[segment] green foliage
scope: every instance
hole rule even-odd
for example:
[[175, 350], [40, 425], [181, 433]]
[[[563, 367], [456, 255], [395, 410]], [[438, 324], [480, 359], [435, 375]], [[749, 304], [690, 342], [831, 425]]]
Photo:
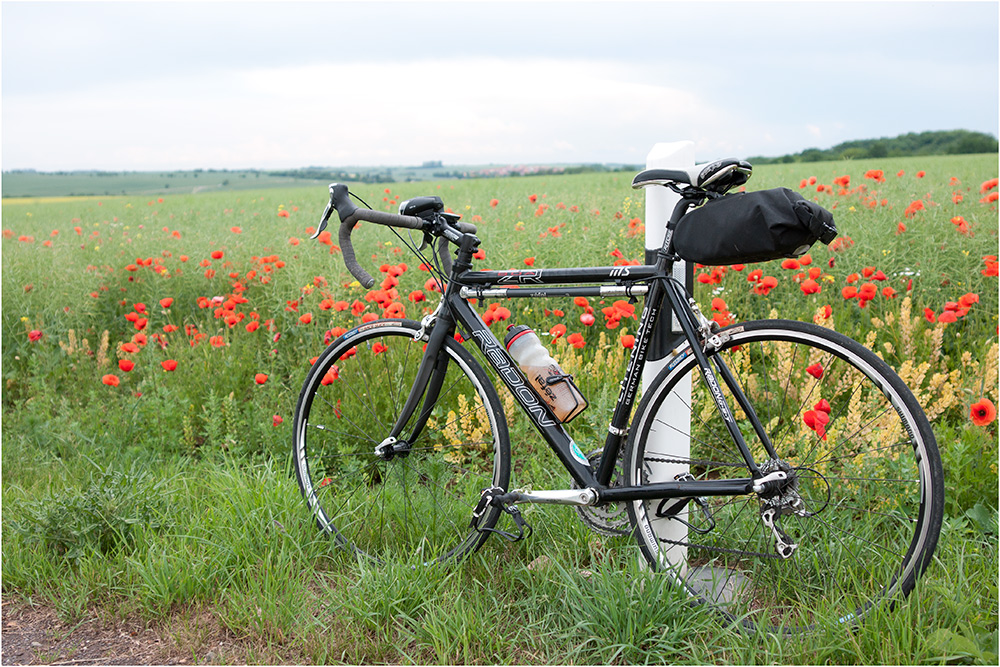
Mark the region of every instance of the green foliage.
[[993, 136], [983, 133], [964, 130], [930, 131], [919, 133], [910, 133], [891, 138], [868, 139], [847, 141], [828, 149], [810, 148], [793, 155], [774, 158], [760, 157], [749, 158], [753, 164], [758, 165], [793, 162], [801, 162], [805, 163], [835, 160], [875, 159], [917, 156], [995, 153], [998, 151], [998, 140]]
[[96, 470], [88, 483], [78, 494], [52, 493], [46, 497], [21, 503], [14, 513], [18, 518], [9, 522], [8, 527], [23, 537], [27, 545], [37, 545], [71, 562], [93, 553], [109, 555], [119, 550], [135, 548], [137, 534], [143, 531], [160, 531], [171, 525], [167, 516], [167, 497], [163, 494], [168, 482], [134, 466], [126, 471]]

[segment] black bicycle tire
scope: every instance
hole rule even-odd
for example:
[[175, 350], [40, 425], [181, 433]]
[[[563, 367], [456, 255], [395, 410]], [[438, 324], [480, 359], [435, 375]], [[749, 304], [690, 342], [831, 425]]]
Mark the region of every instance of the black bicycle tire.
[[[845, 361], [879, 385], [905, 425], [912, 427], [916, 464], [921, 473], [921, 502], [912, 540], [900, 566], [901, 577], [897, 575], [875, 600], [867, 600], [865, 605], [832, 620], [839, 624], [856, 625], [885, 600], [889, 609], [913, 590], [916, 581], [930, 563], [938, 540], [944, 509], [944, 485], [940, 454], [928, 420], [911, 391], [888, 365], [870, 350], [853, 340], [834, 331], [812, 324], [782, 320], [762, 320], [742, 323], [722, 330], [718, 336], [726, 341], [720, 351], [731, 350], [742, 344], [774, 340], [815, 345]], [[678, 382], [691, 373], [698, 374], [696, 360], [685, 345], [657, 375], [645, 392], [635, 413], [626, 448], [626, 485], [642, 484], [638, 455], [645, 457], [646, 437], [655, 418], [658, 407]], [[652, 529], [647, 513], [638, 502], [629, 504], [629, 514], [635, 528], [635, 535], [646, 561], [655, 569], [662, 567], [650, 544]], [[749, 628], [754, 628], [757, 624], [721, 608], [723, 614]], [[812, 625], [797, 628], [773, 627], [767, 629], [785, 632], [812, 630]], [[695, 598], [701, 597], [691, 587], [685, 584]], [[710, 357], [717, 353], [709, 351]]]
[[[358, 326], [332, 342], [316, 360], [306, 377], [297, 402], [293, 423], [292, 448], [293, 462], [300, 491], [320, 530], [333, 536], [338, 545], [360, 554], [365, 554], [339, 532], [318, 502], [309, 472], [309, 454], [306, 433], [307, 417], [321, 380], [334, 363], [350, 348], [372, 339], [392, 336], [418, 340], [422, 329], [421, 324], [411, 320], [394, 319], [376, 321]], [[479, 392], [490, 418], [495, 434], [492, 483], [506, 490], [509, 483], [511, 466], [508, 428], [501, 402], [488, 376], [473, 356], [454, 339], [447, 338], [444, 345], [450, 364], [456, 364]], [[429, 562], [441, 562], [460, 559], [478, 550], [489, 536], [501, 513], [499, 509], [491, 506], [455, 547]], [[469, 520], [478, 500], [478, 496], [469, 500]], [[426, 334], [420, 339], [426, 341]]]

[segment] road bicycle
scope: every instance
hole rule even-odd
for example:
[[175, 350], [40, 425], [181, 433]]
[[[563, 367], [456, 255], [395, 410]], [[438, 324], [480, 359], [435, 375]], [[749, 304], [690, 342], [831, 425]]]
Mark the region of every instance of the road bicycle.
[[[356, 261], [350, 232], [362, 221], [408, 230], [395, 233], [439, 276], [441, 300], [423, 320], [383, 319], [359, 325], [333, 341], [311, 367], [299, 397], [293, 425], [294, 463], [301, 491], [320, 528], [351, 554], [379, 563], [402, 562], [415, 567], [459, 559], [478, 549], [494, 532], [513, 541], [531, 532], [518, 506], [525, 503], [572, 505], [595, 531], [633, 536], [651, 568], [675, 579], [696, 603], [707, 604], [743, 626], [790, 633], [830, 623], [853, 628], [877, 608], [891, 608], [907, 595], [932, 559], [942, 521], [944, 489], [940, 457], [930, 425], [914, 396], [884, 361], [860, 343], [816, 324], [779, 320], [748, 321], [722, 328], [704, 316], [673, 268], [680, 259], [672, 239], [700, 205], [720, 199], [751, 176], [751, 165], [740, 160], [724, 160], [689, 170], [647, 170], [634, 177], [633, 187], [668, 187], [680, 196], [668, 221], [662, 247], [642, 266], [473, 271], [472, 259], [480, 244], [475, 228], [445, 210], [438, 196], [403, 201], [398, 214], [357, 207], [344, 184], [334, 184], [315, 239], [335, 210], [340, 217], [339, 242], [346, 265], [365, 288], [375, 281]], [[634, 343], [603, 443], [577, 444], [476, 310], [485, 300], [555, 297], [645, 298]], [[572, 478], [566, 489], [509, 489], [512, 463], [507, 420], [497, 389], [508, 392]], [[640, 380], [658, 326], [669, 314], [683, 332], [661, 371], [640, 390]]]

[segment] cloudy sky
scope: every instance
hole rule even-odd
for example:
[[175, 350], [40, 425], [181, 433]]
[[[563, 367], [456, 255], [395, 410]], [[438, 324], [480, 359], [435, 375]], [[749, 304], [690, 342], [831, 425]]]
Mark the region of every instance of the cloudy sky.
[[326, 166], [408, 165], [436, 159], [448, 164], [596, 162], [642, 163], [654, 142], [693, 139], [699, 161], [727, 156], [778, 155], [850, 140], [929, 130], [966, 129], [998, 134], [998, 4], [994, 2], [443, 2], [6, 2], [2, 3], [2, 168], [136, 170]]

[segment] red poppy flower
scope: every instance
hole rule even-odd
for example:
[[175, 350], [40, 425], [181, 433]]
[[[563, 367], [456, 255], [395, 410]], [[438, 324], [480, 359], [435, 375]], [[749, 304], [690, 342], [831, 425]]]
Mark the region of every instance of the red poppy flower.
[[926, 209], [922, 200], [915, 200], [905, 209], [904, 213], [905, 217], [909, 218], [914, 216], [917, 212]]
[[960, 297], [958, 302], [961, 307], [968, 308], [975, 304], [979, 302], [979, 295], [975, 293], [966, 293]]
[[280, 415], [274, 414], [272, 420], [272, 424], [275, 428], [276, 427], [283, 423], [283, 419]]
[[580, 321], [586, 326], [591, 326], [595, 323], [595, 318], [593, 314], [587, 313], [583, 313], [580, 317]]
[[570, 334], [567, 340], [572, 346], [578, 349], [582, 348], [587, 344], [580, 333], [574, 333]]
[[107, 374], [102, 377], [102, 383], [109, 386], [116, 387], [120, 385], [120, 379], [115, 375], [111, 374]]
[[816, 378], [821, 379], [824, 373], [824, 369], [821, 364], [816, 363], [806, 368], [806, 372]]
[[984, 426], [990, 424], [996, 419], [997, 413], [995, 406], [988, 398], [983, 398], [971, 406], [970, 417], [975, 425], [980, 426]]
[[524, 259], [524, 263], [525, 265], [530, 267], [534, 265], [535, 261], [535, 257], [529, 257]]
[[255, 376], [255, 384], [262, 385], [266, 383], [268, 379], [268, 375], [263, 373], [257, 373]]
[[635, 339], [633, 335], [628, 334], [621, 336], [620, 341], [623, 347], [630, 349], [634, 347]]
[[130, 372], [134, 367], [134, 362], [127, 359], [123, 359], [118, 362], [119, 369], [124, 372]]
[[225, 340], [223, 336], [212, 336], [209, 340], [211, 345], [216, 348], [221, 347], [225, 345]]
[[386, 345], [377, 341], [372, 347], [373, 354], [380, 354], [388, 349]]
[[574, 298], [574, 304], [580, 307], [585, 307], [590, 304], [586, 298], [587, 297], [579, 296]]
[[29, 341], [34, 342], [38, 341], [42, 338], [44, 334], [41, 330], [31, 330], [28, 334]]
[[326, 373], [322, 379], [320, 383], [324, 386], [331, 384], [339, 378], [339, 368], [337, 365], [333, 365]]
[[405, 318], [406, 314], [404, 305], [398, 302], [391, 302], [384, 312], [385, 317], [390, 318]]
[[305, 313], [298, 318], [302, 324], [310, 324], [312, 320], [312, 316], [311, 313]]
[[160, 304], [162, 308], [167, 309], [171, 307], [174, 300], [172, 297], [167, 297], [160, 300]]
[[947, 323], [951, 323], [956, 322], [958, 318], [955, 312], [951, 310], [947, 310], [943, 312], [938, 317], [938, 322]]
[[211, 252], [211, 255], [212, 259], [217, 259], [215, 260], [221, 259], [224, 255], [225, 254], [221, 251], [218, 250]]
[[481, 249], [477, 250], [473, 255], [474, 258], [480, 260], [485, 259], [485, 250], [481, 248]]
[[777, 279], [771, 276], [764, 276], [753, 289], [756, 294], [767, 295], [772, 289], [776, 287], [778, 283]]
[[810, 277], [801, 283], [800, 288], [803, 293], [807, 295], [817, 293], [821, 291], [819, 284]]
[[494, 198], [490, 200], [490, 206], [495, 208], [498, 204], [499, 203], [497, 199], [495, 198]]
[[815, 431], [823, 440], [827, 439], [825, 425], [829, 422], [830, 418], [826, 412], [815, 410], [809, 410], [804, 413], [803, 420], [807, 427]]
[[378, 319], [378, 316], [373, 313], [367, 313], [362, 316], [362, 323], [366, 323], [374, 321]]
[[165, 371], [170, 372], [174, 371], [177, 367], [177, 363], [176, 360], [169, 359], [162, 362], [161, 361], [161, 365]]

